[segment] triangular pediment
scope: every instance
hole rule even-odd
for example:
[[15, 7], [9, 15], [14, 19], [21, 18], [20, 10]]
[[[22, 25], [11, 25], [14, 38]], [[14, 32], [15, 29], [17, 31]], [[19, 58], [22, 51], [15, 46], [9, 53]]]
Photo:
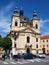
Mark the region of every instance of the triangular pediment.
[[28, 27], [24, 29], [19, 32], [30, 33], [36, 33], [34, 30], [29, 27]]
[[[14, 32], [21, 33], [29, 33], [36, 34], [40, 35], [40, 33], [37, 33], [35, 29], [34, 31], [34, 29], [30, 27], [27, 27], [21, 30], [17, 31]], [[13, 32], [12, 30], [10, 33]]]
[[25, 32], [32, 32], [32, 30], [28, 28], [21, 31]]

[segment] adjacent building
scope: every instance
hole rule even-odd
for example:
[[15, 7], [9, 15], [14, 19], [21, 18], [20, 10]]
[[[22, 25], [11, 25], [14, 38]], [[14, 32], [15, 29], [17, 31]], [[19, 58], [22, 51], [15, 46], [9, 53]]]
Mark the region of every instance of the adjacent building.
[[47, 53], [45, 54], [49, 54], [49, 35], [45, 35], [47, 36], [41, 36], [41, 47], [44, 54]]

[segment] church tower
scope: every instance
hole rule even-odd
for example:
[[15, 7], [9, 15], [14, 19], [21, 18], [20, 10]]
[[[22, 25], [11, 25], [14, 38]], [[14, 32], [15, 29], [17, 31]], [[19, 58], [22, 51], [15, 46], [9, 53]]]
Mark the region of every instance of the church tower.
[[16, 47], [17, 43], [16, 45], [16, 38], [18, 35], [18, 33], [16, 31], [19, 29], [20, 25], [20, 19], [19, 15], [18, 8], [16, 7], [12, 16], [12, 20], [11, 18], [12, 22], [10, 28], [11, 37], [12, 43], [12, 48]]
[[14, 11], [14, 13], [12, 17], [12, 25], [11, 23], [12, 27], [13, 28], [20, 27], [20, 19], [18, 11], [18, 10], [17, 6]]
[[40, 33], [40, 21], [39, 23], [40, 20], [37, 15], [36, 11], [35, 9], [33, 13], [32, 24], [34, 29], [39, 33]]
[[[40, 52], [41, 49], [40, 44], [41, 46], [40, 42], [41, 44], [40, 40], [41, 42], [40, 37], [40, 20], [37, 15], [36, 10], [34, 10], [33, 15], [33, 17], [31, 21], [32, 23], [32, 27], [33, 25], [32, 29], [37, 33], [39, 34], [35, 34], [35, 38], [36, 42], [35, 41], [33, 45], [35, 45], [34, 48], [36, 45], [36, 53], [40, 53], [41, 51]], [[40, 50], [39, 51], [39, 49], [40, 49]]]

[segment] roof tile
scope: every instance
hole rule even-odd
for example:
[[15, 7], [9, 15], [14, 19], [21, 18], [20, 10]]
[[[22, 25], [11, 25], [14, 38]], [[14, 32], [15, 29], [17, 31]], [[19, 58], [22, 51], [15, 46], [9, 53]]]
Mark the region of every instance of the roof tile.
[[47, 36], [41, 36], [41, 39], [49, 39], [49, 35], [45, 35]]

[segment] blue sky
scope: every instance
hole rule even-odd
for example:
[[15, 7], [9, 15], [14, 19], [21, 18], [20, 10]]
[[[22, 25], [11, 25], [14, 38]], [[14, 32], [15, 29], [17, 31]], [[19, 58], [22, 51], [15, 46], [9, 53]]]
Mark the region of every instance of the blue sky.
[[38, 16], [40, 19], [40, 27], [41, 35], [49, 35], [49, 0], [0, 0], [0, 34], [3, 36], [1, 37], [5, 37], [9, 32], [10, 30], [11, 18], [12, 14], [13, 16], [13, 12], [16, 6], [17, 6], [19, 11], [21, 8], [21, 6], [24, 10], [24, 15], [28, 17], [29, 17], [30, 20], [33, 16], [33, 14], [34, 8], [37, 12]]

